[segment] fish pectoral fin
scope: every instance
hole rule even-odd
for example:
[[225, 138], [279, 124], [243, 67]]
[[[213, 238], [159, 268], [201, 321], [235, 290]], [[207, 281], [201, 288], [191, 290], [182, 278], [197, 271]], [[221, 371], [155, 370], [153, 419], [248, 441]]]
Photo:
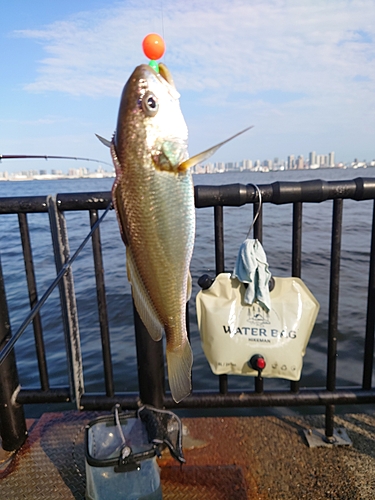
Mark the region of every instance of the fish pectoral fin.
[[177, 170], [180, 172], [183, 172], [199, 163], [203, 162], [211, 156], [222, 146], [228, 142], [242, 134], [252, 128], [254, 126], [250, 126], [241, 131], [227, 139], [214, 146], [209, 149], [202, 152], [184, 161], [179, 165]]
[[186, 337], [185, 343], [181, 346], [173, 350], [169, 350], [167, 345], [166, 355], [167, 359], [168, 375], [169, 384], [174, 401], [178, 403], [188, 396], [191, 391], [191, 374], [193, 359], [192, 349], [189, 342]]
[[100, 141], [100, 142], [109, 148], [111, 148], [111, 141], [108, 140], [104, 138], [97, 134], [95, 134], [96, 136]]
[[135, 263], [130, 247], [126, 247], [127, 267], [128, 278], [132, 286], [133, 299], [138, 313], [143, 323], [154, 341], [159, 341], [162, 337], [163, 327], [159, 319], [154, 307], [142, 281]]

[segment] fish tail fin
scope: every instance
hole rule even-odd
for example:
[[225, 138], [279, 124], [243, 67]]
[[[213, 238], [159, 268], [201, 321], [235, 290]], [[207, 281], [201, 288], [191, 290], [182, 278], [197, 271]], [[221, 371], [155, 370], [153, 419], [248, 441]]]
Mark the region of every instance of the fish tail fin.
[[191, 390], [191, 373], [193, 358], [192, 350], [188, 339], [186, 342], [176, 349], [170, 350], [167, 348], [166, 352], [168, 371], [168, 378], [172, 396], [175, 402], [178, 403], [190, 394]]

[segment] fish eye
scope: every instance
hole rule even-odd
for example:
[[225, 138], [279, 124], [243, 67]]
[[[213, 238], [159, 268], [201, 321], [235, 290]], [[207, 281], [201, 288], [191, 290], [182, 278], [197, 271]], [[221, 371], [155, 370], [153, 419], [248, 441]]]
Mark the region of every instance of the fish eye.
[[148, 91], [144, 95], [142, 99], [142, 108], [146, 115], [152, 117], [156, 115], [158, 111], [159, 106], [158, 101], [156, 97], [152, 92]]

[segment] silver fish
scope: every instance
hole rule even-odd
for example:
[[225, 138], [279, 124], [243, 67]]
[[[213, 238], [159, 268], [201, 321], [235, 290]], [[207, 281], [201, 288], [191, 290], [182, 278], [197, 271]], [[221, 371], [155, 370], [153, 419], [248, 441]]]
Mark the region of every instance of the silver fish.
[[160, 340], [164, 329], [167, 341], [166, 351], [169, 383], [174, 401], [179, 402], [191, 393], [191, 372], [193, 357], [186, 330], [186, 303], [191, 293], [191, 280], [189, 268], [193, 250], [195, 231], [195, 215], [193, 181], [189, 168], [211, 156], [220, 146], [239, 134], [189, 159], [187, 148], [188, 130], [179, 105], [179, 96], [166, 65], [160, 64], [160, 74], [147, 65], [140, 65], [133, 72], [123, 90], [119, 111], [116, 132], [111, 143], [98, 136], [101, 141], [110, 148], [116, 171], [116, 179], [113, 186], [112, 195], [122, 237], [126, 246], [127, 272], [137, 310], [151, 337], [156, 341]]

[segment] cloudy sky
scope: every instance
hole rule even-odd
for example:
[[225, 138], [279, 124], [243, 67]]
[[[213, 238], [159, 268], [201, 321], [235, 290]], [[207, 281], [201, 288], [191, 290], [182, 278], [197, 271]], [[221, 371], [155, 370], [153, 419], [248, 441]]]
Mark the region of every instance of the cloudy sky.
[[[142, 39], [150, 32], [157, 32], [164, 36], [167, 47], [164, 61], [169, 67], [181, 96], [181, 105], [189, 130], [190, 153], [195, 154], [252, 124], [254, 128], [217, 152], [213, 161], [235, 161], [246, 159], [286, 158], [290, 154], [306, 156], [313, 149], [319, 154], [335, 151], [337, 161], [349, 162], [355, 159], [375, 159], [375, 2], [371, 0], [200, 0], [13, 0], [0, 2], [1, 17], [0, 154], [39, 154], [85, 156], [110, 161], [108, 151], [94, 137], [95, 132], [109, 139], [114, 131], [122, 87], [136, 65], [147, 62], [141, 47]], [[2, 161], [0, 169], [9, 171], [39, 167], [34, 163]], [[49, 163], [48, 168], [66, 168], [73, 165]]]

